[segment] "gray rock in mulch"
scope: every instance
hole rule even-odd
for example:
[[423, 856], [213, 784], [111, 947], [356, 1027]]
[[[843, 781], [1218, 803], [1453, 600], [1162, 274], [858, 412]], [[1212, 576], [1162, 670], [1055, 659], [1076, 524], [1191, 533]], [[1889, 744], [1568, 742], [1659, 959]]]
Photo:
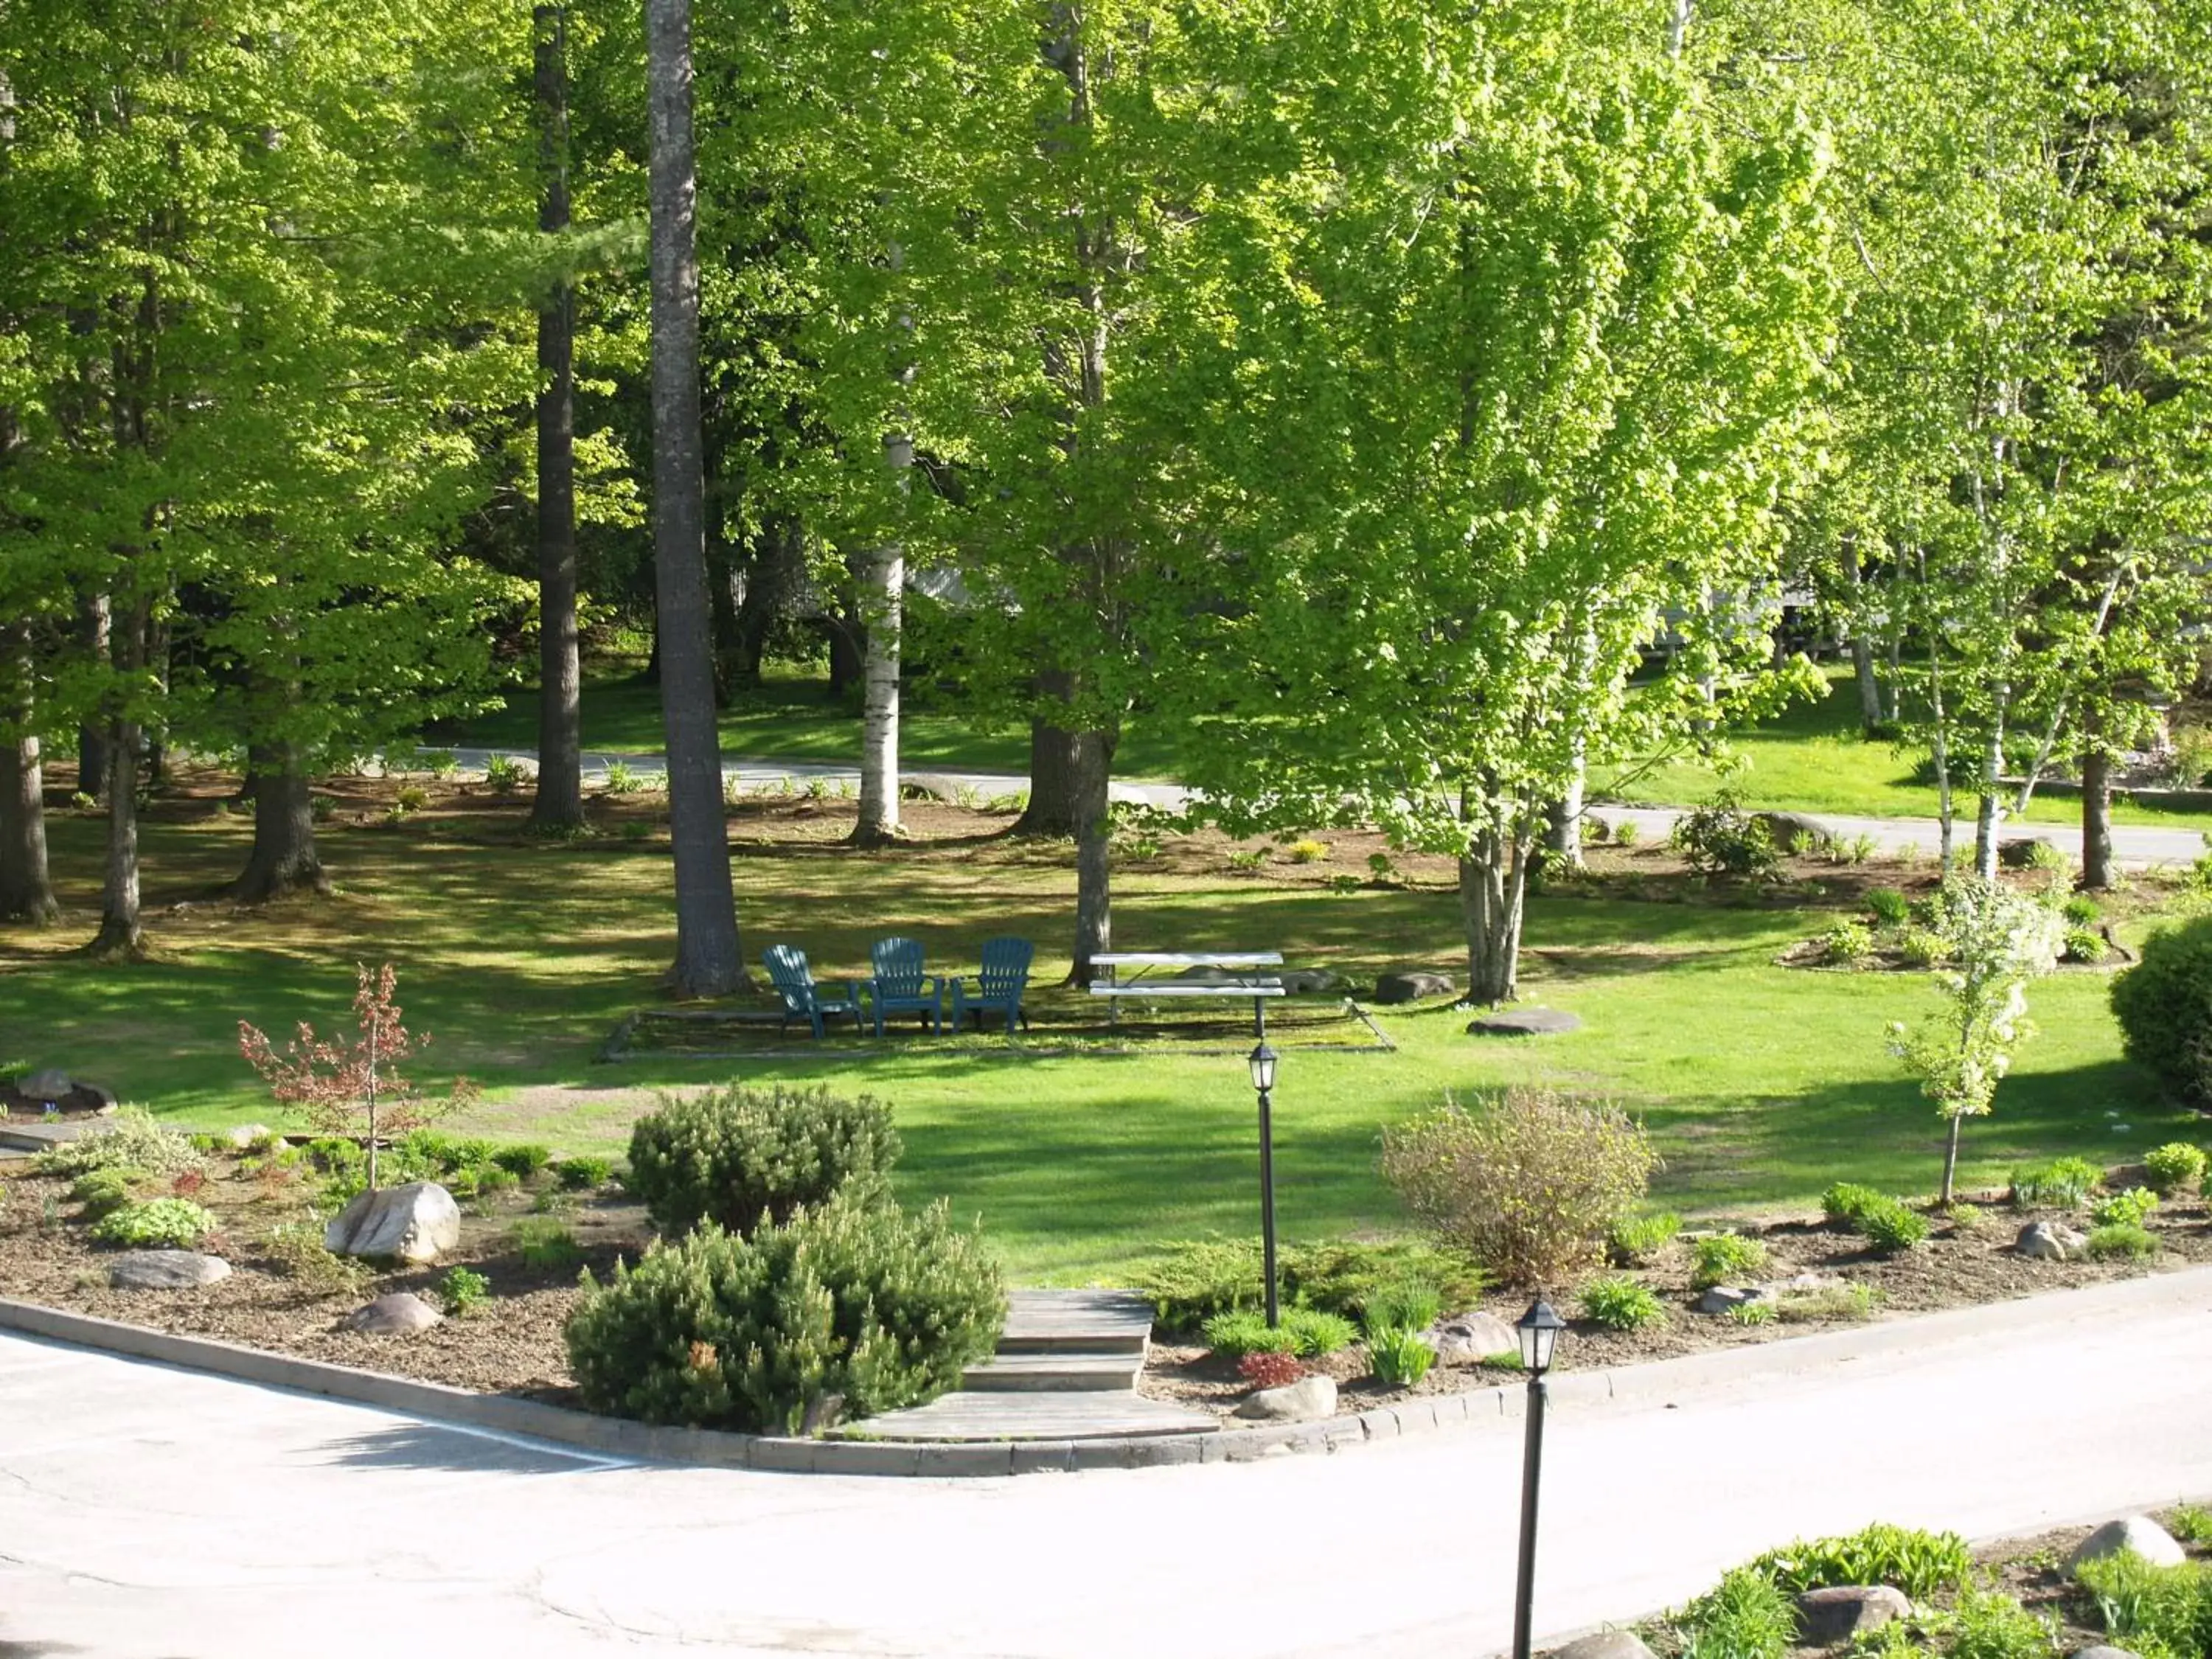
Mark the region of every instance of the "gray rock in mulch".
[[335, 1254], [377, 1258], [390, 1258], [416, 1263], [428, 1262], [459, 1243], [459, 1211], [450, 1193], [435, 1182], [417, 1182], [361, 1193], [325, 1229], [325, 1247]]
[[1805, 1592], [1795, 1598], [1802, 1644], [1825, 1646], [1844, 1640], [1858, 1632], [1874, 1631], [1911, 1613], [1911, 1602], [1902, 1592], [1888, 1585], [1830, 1587]]
[[408, 1334], [428, 1328], [442, 1322], [443, 1315], [420, 1297], [410, 1292], [395, 1292], [381, 1296], [345, 1318], [346, 1328], [364, 1334]]
[[114, 1289], [165, 1290], [196, 1288], [213, 1284], [231, 1275], [231, 1266], [220, 1257], [188, 1250], [167, 1249], [126, 1251], [114, 1257], [109, 1263], [109, 1281]]
[[1784, 811], [1770, 811], [1753, 815], [1767, 826], [1775, 850], [1785, 853], [1795, 840], [1809, 838], [1809, 844], [1815, 848], [1825, 847], [1834, 839], [1834, 831], [1825, 823], [1808, 815]]
[[1283, 970], [1278, 976], [1285, 993], [1293, 995], [1341, 993], [1351, 989], [1350, 981], [1342, 975], [1331, 970], [1315, 969]]
[[224, 1133], [225, 1142], [234, 1148], [243, 1151], [252, 1146], [257, 1142], [273, 1133], [267, 1126], [258, 1123], [234, 1126]]
[[1607, 1630], [1579, 1638], [1553, 1651], [1548, 1659], [1655, 1659], [1651, 1650], [1631, 1630]]
[[1425, 970], [1403, 969], [1387, 972], [1378, 977], [1374, 1000], [1380, 1006], [1395, 1006], [1431, 998], [1456, 995], [1456, 983], [1446, 975]]
[[1544, 1008], [1505, 1009], [1473, 1019], [1466, 1028], [1469, 1035], [1522, 1036], [1565, 1033], [1582, 1030], [1584, 1023], [1580, 1017], [1569, 1012]]
[[1771, 1299], [1772, 1292], [1764, 1285], [1738, 1286], [1716, 1285], [1704, 1291], [1694, 1310], [1700, 1314], [1723, 1315], [1738, 1306], [1751, 1303]]
[[2085, 1563], [2125, 1551], [2133, 1553], [2152, 1565], [2162, 1566], [2179, 1565], [2187, 1559], [2183, 1547], [2163, 1528], [2147, 1516], [2133, 1515], [2110, 1521], [2092, 1532], [2067, 1558], [2064, 1569], [2069, 1576]]
[[2058, 1221], [2039, 1220], [2023, 1227], [2014, 1245], [2018, 1255], [2033, 1259], [2063, 1261], [2075, 1259], [2085, 1251], [2086, 1236]]
[[1440, 1321], [1427, 1334], [1430, 1345], [1437, 1350], [1440, 1362], [1447, 1364], [1473, 1364], [1506, 1352], [1518, 1353], [1518, 1335], [1511, 1325], [1495, 1316], [1475, 1311]]
[[2000, 842], [1998, 851], [1998, 863], [2003, 868], [2018, 870], [2035, 867], [2039, 856], [2047, 859], [2051, 854], [2038, 854], [2036, 848], [2050, 848], [2051, 854], [2058, 851], [2054, 843], [2045, 838], [2016, 838]]
[[1327, 1418], [1335, 1413], [1338, 1388], [1333, 1378], [1317, 1374], [1281, 1387], [1259, 1389], [1235, 1408], [1235, 1416], [1267, 1421], [1304, 1421]]

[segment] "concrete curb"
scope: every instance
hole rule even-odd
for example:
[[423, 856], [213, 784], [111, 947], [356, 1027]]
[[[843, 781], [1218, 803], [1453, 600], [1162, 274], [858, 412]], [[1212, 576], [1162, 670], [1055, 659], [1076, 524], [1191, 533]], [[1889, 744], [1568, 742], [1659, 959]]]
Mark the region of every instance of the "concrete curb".
[[[387, 1375], [0, 1298], [0, 1329], [236, 1379], [638, 1461], [776, 1472], [945, 1479], [1245, 1462], [1285, 1455], [1320, 1453], [1442, 1429], [1494, 1423], [1521, 1416], [1527, 1392], [1520, 1382], [1431, 1396], [1313, 1422], [1223, 1429], [1217, 1432], [1106, 1439], [944, 1443], [781, 1437], [641, 1423]], [[2212, 1267], [2196, 1267], [1612, 1370], [1556, 1373], [1548, 1383], [1553, 1404], [1571, 1407], [1675, 1399], [1852, 1361], [1900, 1357], [2018, 1326], [2125, 1316], [2148, 1304], [2201, 1301], [2212, 1311]]]

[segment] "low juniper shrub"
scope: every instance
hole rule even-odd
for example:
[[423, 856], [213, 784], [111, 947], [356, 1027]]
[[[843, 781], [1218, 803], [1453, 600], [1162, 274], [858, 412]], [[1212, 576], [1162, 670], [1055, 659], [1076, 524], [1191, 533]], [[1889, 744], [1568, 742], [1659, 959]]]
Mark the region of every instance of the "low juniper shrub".
[[745, 1234], [763, 1223], [782, 1225], [801, 1209], [825, 1205], [850, 1183], [872, 1183], [888, 1173], [901, 1149], [887, 1107], [876, 1098], [840, 1097], [822, 1087], [794, 1089], [778, 1085], [763, 1090], [738, 1085], [667, 1102], [633, 1127], [628, 1183], [664, 1233], [676, 1234], [710, 1220], [728, 1231]]
[[542, 1145], [525, 1143], [499, 1147], [493, 1154], [493, 1162], [501, 1169], [526, 1180], [536, 1175], [550, 1163], [552, 1158], [551, 1148]]
[[564, 1158], [556, 1167], [556, 1178], [562, 1188], [573, 1191], [592, 1190], [604, 1185], [612, 1177], [614, 1167], [611, 1160], [601, 1156], [585, 1154]]
[[1291, 1306], [1279, 1310], [1278, 1327], [1270, 1329], [1262, 1312], [1238, 1310], [1219, 1315], [1206, 1322], [1204, 1333], [1209, 1349], [1225, 1357], [1238, 1358], [1249, 1352], [1286, 1352], [1307, 1358], [1319, 1358], [1350, 1346], [1358, 1333], [1349, 1319], [1322, 1310]]

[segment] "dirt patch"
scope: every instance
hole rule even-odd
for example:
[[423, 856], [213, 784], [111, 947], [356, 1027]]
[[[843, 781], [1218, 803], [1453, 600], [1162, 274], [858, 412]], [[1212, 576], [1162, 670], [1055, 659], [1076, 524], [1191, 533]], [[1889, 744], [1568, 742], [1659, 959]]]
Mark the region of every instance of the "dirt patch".
[[[1765, 1246], [1768, 1263], [1746, 1279], [1770, 1283], [1812, 1274], [1841, 1287], [1864, 1286], [1872, 1297], [1863, 1317], [1845, 1299], [1852, 1291], [1784, 1299], [1771, 1322], [1743, 1323], [1726, 1315], [1697, 1313], [1690, 1240], [1672, 1243], [1652, 1265], [1628, 1274], [1656, 1293], [1667, 1311], [1663, 1322], [1624, 1333], [1580, 1318], [1573, 1296], [1558, 1299], [1571, 1324], [1556, 1352], [1559, 1371], [1603, 1370], [1715, 1349], [1759, 1344], [1875, 1319], [2005, 1300], [2212, 1262], [2212, 1208], [2195, 1195], [2168, 1199], [2145, 1223], [2162, 1247], [2152, 1261], [2041, 1261], [2021, 1256], [2011, 1248], [2021, 1227], [2036, 1220], [2060, 1220], [2087, 1230], [2080, 1212], [2015, 1210], [1995, 1194], [1960, 1202], [1951, 1218], [1931, 1211], [1932, 1235], [1919, 1249], [1887, 1257], [1874, 1252], [1856, 1235], [1814, 1217], [1742, 1225], [1735, 1230]], [[1213, 1356], [1191, 1336], [1168, 1333], [1157, 1339], [1139, 1386], [1146, 1394], [1228, 1416], [1250, 1392], [1231, 1362]], [[1356, 1412], [1421, 1395], [1457, 1393], [1512, 1380], [1518, 1373], [1487, 1365], [1437, 1364], [1413, 1389], [1389, 1389], [1366, 1374], [1365, 1353], [1358, 1346], [1310, 1362], [1310, 1369], [1338, 1380], [1341, 1411]], [[1493, 1293], [1480, 1306], [1510, 1324], [1524, 1312], [1526, 1297]]]

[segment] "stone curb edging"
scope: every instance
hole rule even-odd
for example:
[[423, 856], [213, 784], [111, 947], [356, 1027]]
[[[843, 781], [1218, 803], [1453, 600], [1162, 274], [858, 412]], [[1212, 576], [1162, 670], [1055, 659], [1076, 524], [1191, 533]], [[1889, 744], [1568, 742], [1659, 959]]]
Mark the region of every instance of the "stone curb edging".
[[[933, 1478], [1000, 1477], [1036, 1473], [1246, 1462], [1288, 1454], [1322, 1452], [1438, 1429], [1519, 1417], [1527, 1390], [1518, 1382], [1410, 1401], [1314, 1422], [1115, 1439], [945, 1443], [795, 1438], [641, 1423], [370, 1371], [0, 1298], [0, 1328], [228, 1377], [640, 1461], [780, 1472]], [[1901, 1353], [2059, 1312], [2089, 1318], [2142, 1301], [2212, 1294], [2212, 1267], [2170, 1271], [1751, 1346], [1717, 1349], [1616, 1370], [1554, 1373], [1549, 1396], [1558, 1406], [1648, 1400], [1879, 1355]]]

